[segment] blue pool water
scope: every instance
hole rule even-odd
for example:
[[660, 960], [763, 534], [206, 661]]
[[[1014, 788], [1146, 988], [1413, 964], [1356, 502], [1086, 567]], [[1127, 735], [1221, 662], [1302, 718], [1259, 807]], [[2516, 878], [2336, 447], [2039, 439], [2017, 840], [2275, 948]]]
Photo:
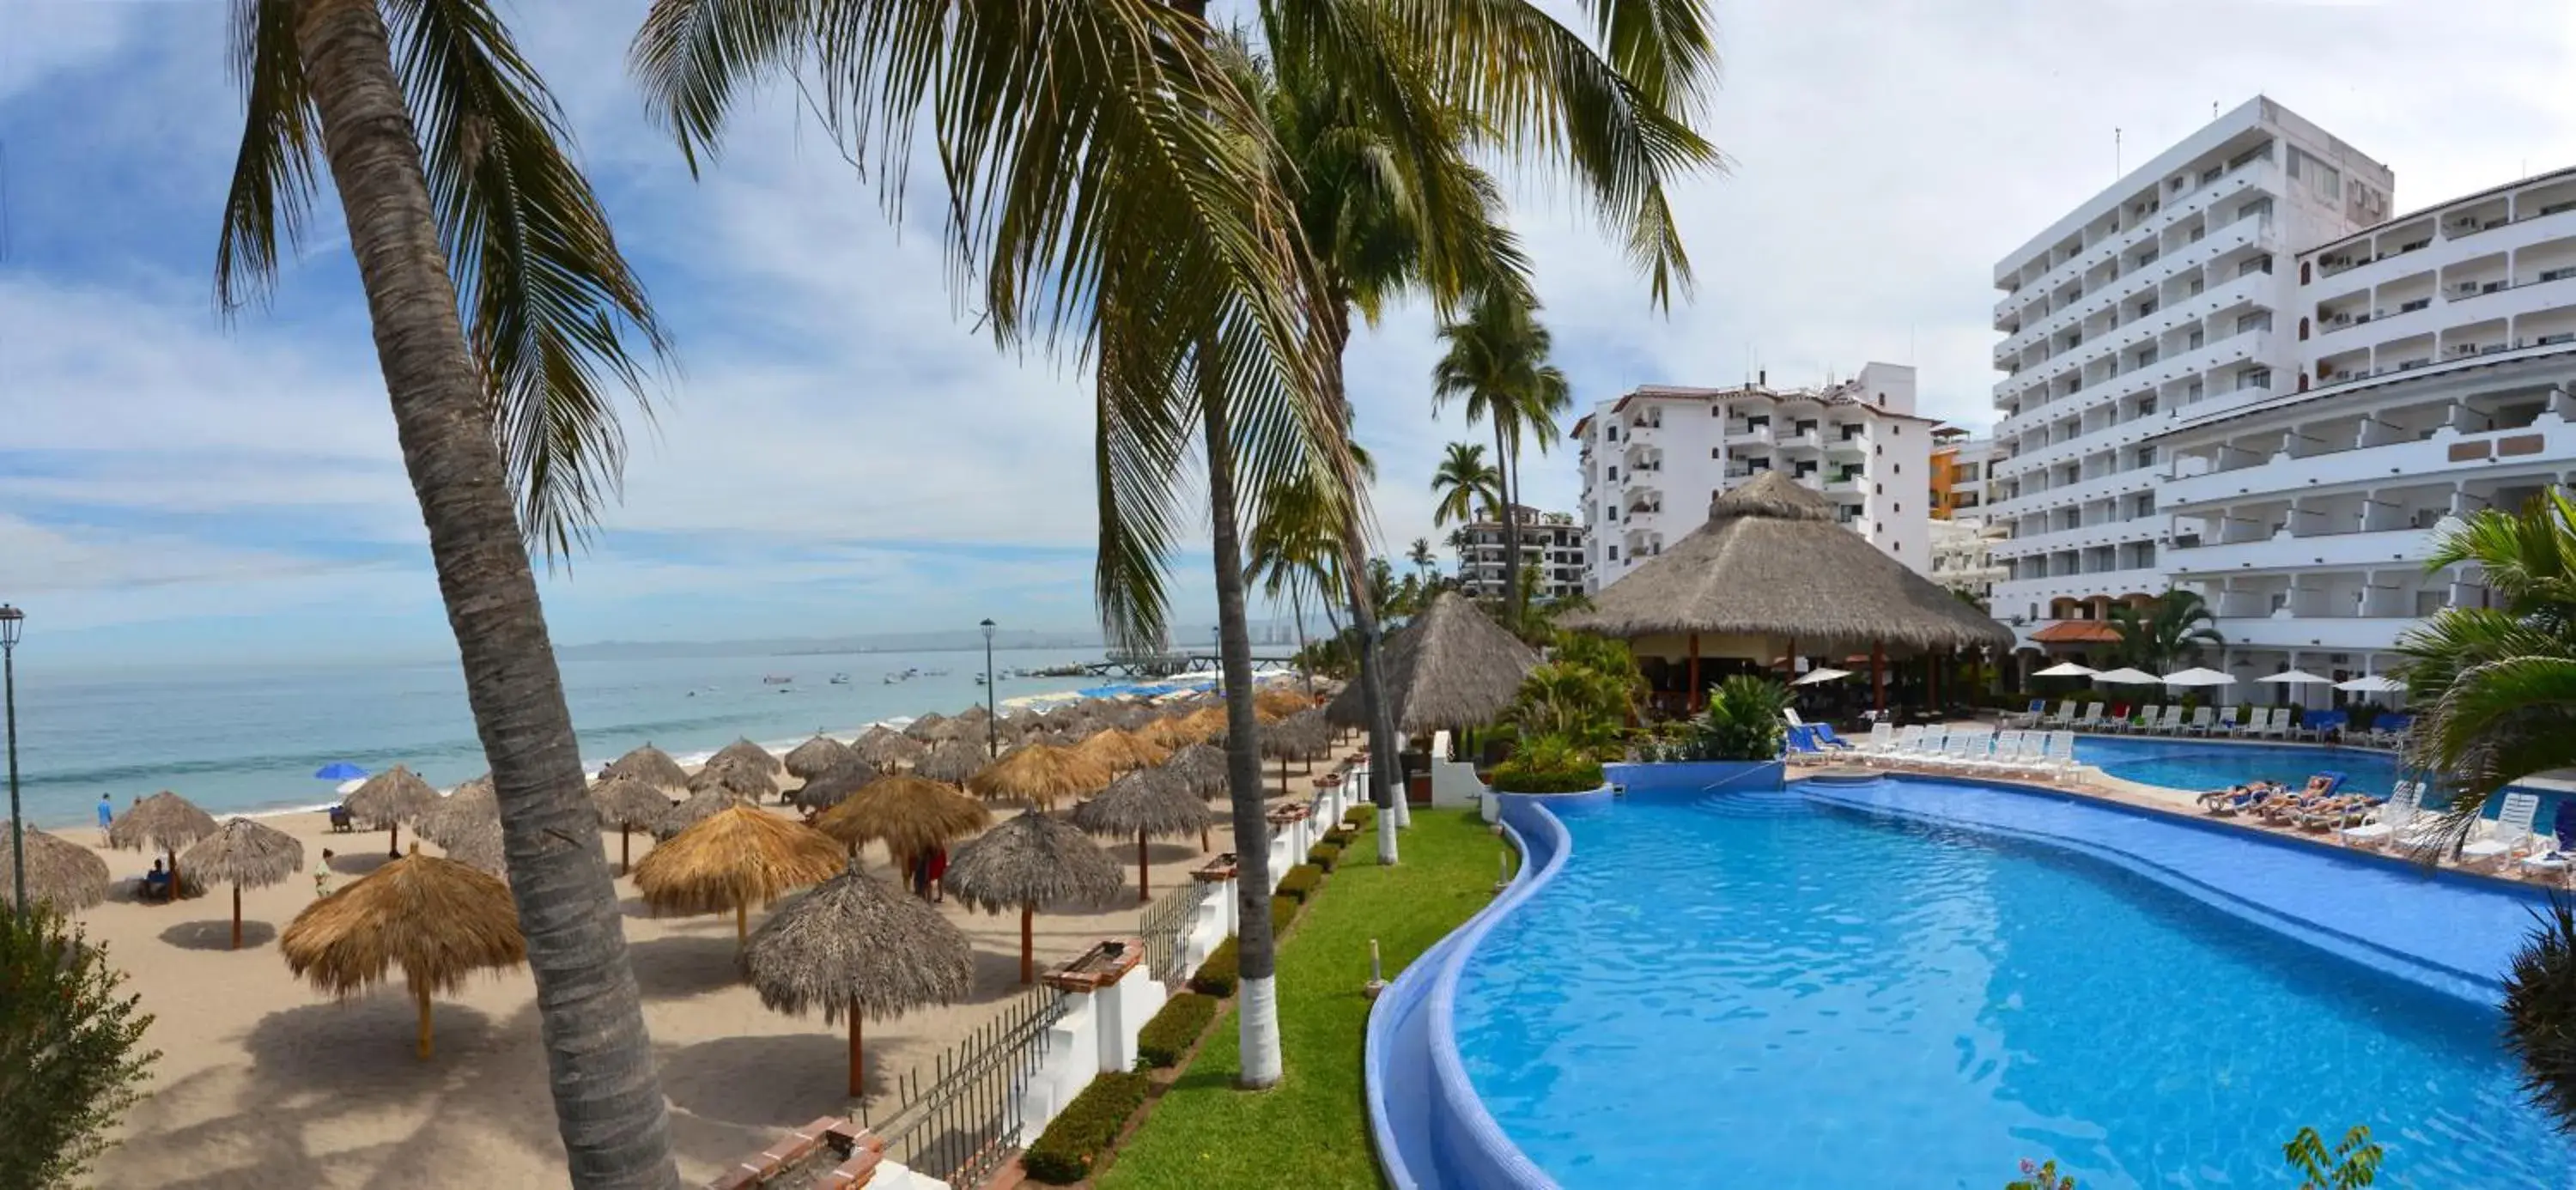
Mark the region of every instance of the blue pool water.
[[[2497, 1046], [2495, 1011], [2318, 951], [2104, 862], [2055, 848], [1836, 809], [1796, 791], [1638, 798], [1568, 819], [1572, 861], [1467, 959], [1456, 1000], [1456, 1037], [1471, 1082], [1507, 1136], [1568, 1190], [1637, 1185], [1995, 1188], [2012, 1178], [2019, 1158], [2054, 1159], [2087, 1189], [2288, 1186], [2279, 1146], [2303, 1125], [2334, 1135], [2363, 1122], [2389, 1150], [2382, 1185], [2494, 1190], [2576, 1186], [2576, 1152], [2517, 1096], [2515, 1067]], [[2304, 878], [2349, 861], [2314, 853], [2285, 867]], [[2251, 863], [2287, 849], [2243, 840]], [[2518, 920], [2521, 906], [2506, 903], [2485, 922]]]
[[2298, 786], [2313, 774], [2324, 771], [2342, 772], [2349, 788], [2384, 797], [2400, 776], [2395, 754], [2371, 749], [2285, 744], [2217, 742], [2191, 739], [2078, 736], [2075, 743], [2077, 759], [2115, 777], [2139, 783], [2198, 792], [2264, 779]]

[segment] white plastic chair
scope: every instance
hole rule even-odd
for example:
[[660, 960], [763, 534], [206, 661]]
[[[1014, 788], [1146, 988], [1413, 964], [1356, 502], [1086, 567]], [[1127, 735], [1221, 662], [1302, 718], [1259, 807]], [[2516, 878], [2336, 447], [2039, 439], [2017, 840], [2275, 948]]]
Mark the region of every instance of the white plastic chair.
[[2050, 776], [2060, 781], [2073, 779], [2083, 767], [2075, 754], [2075, 732], [2052, 732], [2046, 745]]
[[2214, 708], [2205, 705], [2195, 709], [2189, 721], [2183, 724], [2181, 728], [2183, 734], [2208, 736], [2216, 726], [2216, 712]]
[[2217, 710], [2217, 720], [2203, 734], [2215, 736], [2219, 734], [2236, 735], [2241, 731], [2238, 706], [2230, 705]]
[[2101, 702], [2094, 702], [2087, 705], [2082, 715], [2072, 722], [2069, 726], [2076, 729], [2110, 730], [2104, 715], [2106, 704]]
[[2400, 837], [2411, 825], [2420, 808], [2421, 798], [2420, 787], [2413, 781], [2399, 781], [2392, 790], [2390, 798], [2369, 821], [2342, 828], [2339, 833], [2347, 844], [2359, 846], [2376, 846]]
[[2537, 795], [2528, 793], [2509, 793], [2505, 798], [2497, 818], [2482, 825], [2478, 835], [2462, 847], [2459, 860], [2464, 867], [2498, 862], [2528, 848], [2538, 805]]
[[2066, 700], [2059, 703], [2055, 712], [2041, 718], [2039, 725], [2045, 728], [2063, 728], [2075, 721], [2078, 704], [2076, 700]]

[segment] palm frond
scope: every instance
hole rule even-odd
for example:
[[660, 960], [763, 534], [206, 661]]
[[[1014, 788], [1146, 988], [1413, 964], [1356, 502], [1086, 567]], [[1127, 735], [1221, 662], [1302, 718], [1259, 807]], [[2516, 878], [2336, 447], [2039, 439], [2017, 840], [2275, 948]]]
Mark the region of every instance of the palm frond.
[[227, 312], [267, 294], [274, 283], [281, 239], [296, 244], [317, 183], [314, 169], [319, 122], [294, 36], [295, 0], [234, 0], [230, 26], [230, 66], [246, 100], [245, 126], [220, 226], [215, 278], [218, 301]]
[[522, 525], [533, 545], [558, 558], [584, 540], [604, 506], [617, 495], [626, 450], [611, 388], [622, 388], [649, 417], [651, 383], [643, 354], [667, 361], [671, 345], [638, 280], [617, 247], [606, 213], [570, 153], [570, 132], [556, 103], [486, 0], [385, 0], [396, 60], [423, 149], [423, 164], [470, 340], [485, 375], [489, 410], [519, 498]]

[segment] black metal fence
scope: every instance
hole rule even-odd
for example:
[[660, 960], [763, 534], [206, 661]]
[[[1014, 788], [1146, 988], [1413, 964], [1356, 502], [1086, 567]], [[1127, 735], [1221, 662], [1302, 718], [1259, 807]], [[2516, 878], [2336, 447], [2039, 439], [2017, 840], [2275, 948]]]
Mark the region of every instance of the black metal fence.
[[896, 1078], [890, 1109], [882, 1112], [863, 1111], [862, 1122], [887, 1140], [887, 1156], [911, 1169], [964, 1190], [979, 1188], [1030, 1138], [1022, 1136], [1021, 1095], [1039, 1066], [1043, 1034], [1069, 1010], [1067, 996], [1041, 985], [1010, 1002], [996, 1016], [923, 1067]]
[[1198, 909], [1220, 885], [1191, 880], [1150, 904], [1143, 912], [1140, 932], [1146, 944], [1148, 966], [1152, 976], [1169, 988], [1176, 987], [1190, 975], [1185, 963], [1187, 934]]

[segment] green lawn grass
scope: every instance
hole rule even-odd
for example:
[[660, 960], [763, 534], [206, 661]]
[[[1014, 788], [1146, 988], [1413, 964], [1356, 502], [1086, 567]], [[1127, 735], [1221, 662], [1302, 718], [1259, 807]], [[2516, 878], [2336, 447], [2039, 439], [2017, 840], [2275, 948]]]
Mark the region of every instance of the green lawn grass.
[[1505, 845], [1465, 811], [1417, 809], [1401, 840], [1402, 863], [1389, 869], [1376, 864], [1373, 832], [1362, 836], [1279, 949], [1278, 980], [1286, 1076], [1281, 1086], [1256, 1093], [1233, 1088], [1240, 1061], [1236, 1014], [1230, 1008], [1218, 1021], [1200, 1052], [1097, 1183], [1104, 1190], [1216, 1190], [1300, 1185], [1354, 1187], [1379, 1185], [1363, 1102], [1362, 1061], [1370, 938], [1378, 940], [1390, 982], [1400, 969], [1490, 901]]

